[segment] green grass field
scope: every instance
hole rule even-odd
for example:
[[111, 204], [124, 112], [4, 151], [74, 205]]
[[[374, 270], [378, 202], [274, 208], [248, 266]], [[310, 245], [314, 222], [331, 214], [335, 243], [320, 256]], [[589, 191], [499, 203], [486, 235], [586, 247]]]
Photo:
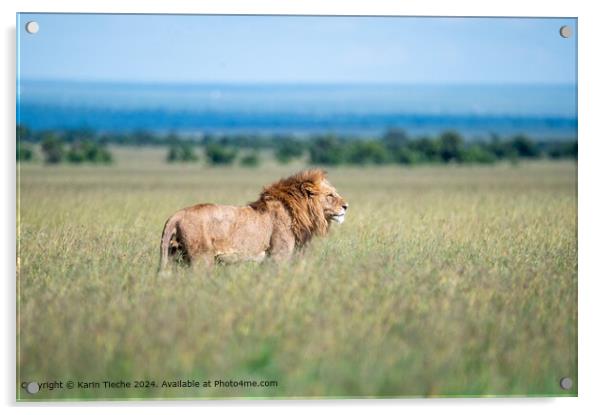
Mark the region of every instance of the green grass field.
[[[86, 399], [99, 398], [298, 397], [532, 395], [577, 395], [577, 234], [576, 163], [546, 162], [473, 166], [330, 168], [328, 177], [351, 205], [344, 225], [334, 225], [329, 237], [314, 240], [306, 253], [283, 266], [247, 264], [217, 268], [201, 275], [183, 272], [168, 279], [155, 276], [163, 221], [174, 211], [197, 202], [244, 204], [255, 199], [262, 186], [299, 169], [300, 165], [279, 166], [269, 163], [257, 169], [170, 166], [161, 162], [164, 150], [118, 150], [116, 164], [109, 167], [51, 167], [23, 164], [20, 168], [20, 219], [18, 340], [18, 399]], [[31, 381], [155, 381], [158, 387], [121, 389], [57, 389], [29, 395], [19, 385]], [[162, 388], [162, 380], [277, 380], [277, 388]], [[571, 376], [575, 385], [567, 392], [558, 387], [560, 377]]]

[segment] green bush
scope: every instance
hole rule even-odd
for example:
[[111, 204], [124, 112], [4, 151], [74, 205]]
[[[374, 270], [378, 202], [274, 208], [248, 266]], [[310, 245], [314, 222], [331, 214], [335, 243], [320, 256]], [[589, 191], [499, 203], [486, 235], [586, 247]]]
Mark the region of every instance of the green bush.
[[41, 144], [41, 148], [44, 156], [44, 161], [48, 164], [57, 164], [62, 162], [65, 156], [64, 143], [56, 134], [52, 133], [45, 133], [42, 140]]
[[211, 143], [206, 146], [205, 151], [208, 163], [215, 165], [227, 165], [232, 164], [235, 159], [238, 151], [234, 148], [228, 147], [215, 143]]
[[32, 144], [26, 142], [18, 141], [16, 148], [16, 160], [22, 162], [32, 161], [34, 158], [34, 152]]
[[525, 158], [535, 158], [540, 156], [540, 152], [536, 144], [532, 140], [527, 137], [523, 135], [518, 135], [513, 138], [510, 142], [511, 147], [516, 151], [518, 157]]
[[242, 166], [247, 167], [257, 167], [260, 163], [259, 155], [255, 152], [246, 155], [241, 158], [240, 163]]
[[382, 140], [385, 147], [392, 152], [397, 152], [401, 149], [406, 147], [410, 141], [409, 137], [405, 131], [401, 129], [397, 128], [390, 128], [384, 135]]
[[394, 161], [400, 164], [408, 164], [406, 165], [416, 164], [421, 162], [426, 161], [426, 157], [422, 154], [408, 147], [404, 147], [397, 150], [394, 154]]
[[310, 160], [311, 164], [334, 165], [338, 165], [345, 162], [345, 145], [336, 137], [331, 135], [329, 136], [324, 136], [314, 139], [311, 143], [309, 148]]
[[461, 161], [461, 153], [463, 144], [463, 140], [461, 136], [457, 132], [453, 131], [447, 131], [442, 134], [439, 139], [440, 152], [440, 156], [443, 161], [447, 163], [454, 161]]
[[76, 146], [72, 146], [67, 153], [66, 157], [68, 162], [77, 164], [79, 163], [83, 163], [86, 159], [84, 152], [79, 148]]
[[283, 164], [289, 163], [293, 159], [298, 158], [302, 156], [304, 152], [304, 145], [300, 141], [290, 138], [282, 138], [277, 142], [275, 152], [275, 156], [278, 161]]
[[519, 156], [516, 150], [509, 141], [502, 141], [499, 136], [493, 135], [490, 141], [486, 145], [488, 151], [495, 156], [497, 160], [508, 159], [515, 159]]
[[491, 152], [484, 146], [480, 144], [475, 144], [467, 147], [461, 151], [459, 161], [465, 163], [480, 163], [487, 164], [494, 163], [497, 159], [495, 155]]
[[563, 142], [555, 143], [551, 145], [548, 151], [548, 156], [553, 159], [577, 159], [578, 153], [578, 144], [576, 140], [572, 142]]
[[94, 154], [94, 156], [89, 156], [89, 161], [96, 163], [98, 163], [109, 164], [113, 162], [113, 158], [111, 153], [109, 151], [105, 146], [99, 146], [98, 145], [97, 150]]
[[384, 164], [389, 161], [389, 154], [381, 142], [374, 140], [357, 140], [359, 141], [354, 141], [347, 144], [346, 161], [351, 164], [358, 164], [362, 165], [367, 164]]
[[169, 148], [167, 156], [167, 162], [194, 162], [199, 160], [199, 158], [195, 152], [193, 146], [189, 143], [177, 142], [173, 143], [173, 141]]
[[440, 144], [439, 140], [433, 139], [427, 137], [424, 137], [408, 142], [408, 148], [414, 155], [417, 161], [432, 162], [434, 163], [441, 162], [441, 151]]
[[82, 141], [77, 141], [72, 144], [66, 155], [69, 162], [78, 164], [79, 163], [87, 162], [92, 163], [107, 164], [113, 162], [112, 156], [105, 146], [90, 140], [86, 140]]

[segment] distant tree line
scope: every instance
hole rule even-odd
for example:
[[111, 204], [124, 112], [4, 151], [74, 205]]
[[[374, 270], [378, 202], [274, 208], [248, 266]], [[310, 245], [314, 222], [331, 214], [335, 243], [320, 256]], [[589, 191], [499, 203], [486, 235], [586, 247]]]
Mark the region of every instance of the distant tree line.
[[[276, 160], [283, 164], [306, 156], [309, 164], [324, 165], [370, 165], [399, 164], [408, 165], [424, 163], [438, 164], [463, 163], [492, 163], [504, 160], [516, 162], [522, 159], [536, 159], [540, 158], [559, 159], [577, 159], [577, 140], [553, 142], [537, 142], [524, 135], [518, 135], [504, 139], [494, 135], [489, 140], [468, 142], [459, 133], [452, 131], [445, 132], [436, 137], [427, 137], [411, 138], [402, 130], [390, 129], [379, 139], [363, 139], [343, 137], [332, 135], [320, 135], [305, 139], [281, 136], [268, 144], [265, 136], [260, 144], [239, 141], [237, 136], [225, 136], [202, 141], [196, 145], [204, 149], [206, 159], [209, 164], [220, 165], [234, 164], [239, 150], [251, 148], [252, 152], [241, 159], [242, 165], [255, 166], [260, 162], [256, 152], [263, 148], [271, 149]], [[183, 141], [171, 145], [169, 154], [178, 153], [177, 147], [183, 148], [179, 152], [183, 154], [194, 149], [193, 144]], [[200, 158], [195, 155], [192, 162]], [[183, 157], [179, 161], [189, 161]], [[174, 161], [169, 155], [167, 160]]]
[[330, 134], [307, 137], [280, 134], [270, 135], [239, 134], [219, 135], [206, 134], [201, 138], [175, 134], [161, 135], [141, 131], [127, 134], [97, 133], [87, 130], [53, 131], [32, 132], [24, 126], [17, 126], [17, 135], [20, 139], [17, 148], [17, 160], [26, 161], [35, 159], [34, 144], [39, 144], [45, 161], [49, 163], [72, 162], [110, 163], [112, 159], [106, 143], [129, 145], [148, 145], [167, 146], [166, 161], [172, 163], [188, 163], [203, 160], [212, 165], [230, 165], [236, 163], [249, 167], [258, 166], [261, 161], [260, 152], [272, 152], [277, 162], [285, 164], [297, 159], [305, 159], [309, 164], [324, 165], [373, 165], [396, 164], [408, 165], [428, 163], [434, 164], [465, 163], [491, 163], [504, 160], [514, 162], [524, 159], [577, 159], [577, 140], [552, 141], [536, 141], [524, 135], [503, 138], [493, 134], [488, 140], [467, 141], [456, 131], [447, 131], [435, 136], [409, 137], [403, 129], [391, 128], [381, 137], [369, 139]]
[[518, 135], [504, 140], [494, 135], [490, 140], [467, 142], [459, 133], [452, 131], [445, 132], [436, 137], [422, 137], [411, 139], [403, 130], [391, 129], [381, 139], [369, 140], [342, 140], [334, 136], [319, 137], [312, 142], [309, 148], [310, 163], [331, 165], [346, 164], [384, 164], [393, 163], [404, 164], [435, 163], [492, 163], [502, 160], [516, 161], [520, 159], [534, 159], [544, 157], [555, 158], [577, 158], [577, 141], [563, 142], [542, 142], [538, 143], [523, 135]]
[[[50, 131], [46, 131], [37, 137], [40, 145], [40, 149], [45, 163], [50, 164], [58, 164], [64, 162], [76, 164], [84, 163], [105, 164], [112, 163], [113, 158], [105, 143], [97, 141], [93, 135], [83, 135], [71, 140], [67, 141], [64, 135]], [[27, 128], [22, 126], [17, 126], [17, 161], [30, 161], [35, 159], [34, 144], [35, 141], [31, 139], [31, 134]]]

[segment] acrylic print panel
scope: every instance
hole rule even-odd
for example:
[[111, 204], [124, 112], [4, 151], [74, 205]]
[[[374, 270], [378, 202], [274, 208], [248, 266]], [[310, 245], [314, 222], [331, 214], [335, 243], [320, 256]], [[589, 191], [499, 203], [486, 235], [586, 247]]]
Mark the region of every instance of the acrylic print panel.
[[577, 137], [576, 18], [500, 18], [21, 14], [17, 16], [18, 50], [17, 146], [18, 172], [18, 292], [17, 399], [22, 401], [130, 399], [577, 396]]

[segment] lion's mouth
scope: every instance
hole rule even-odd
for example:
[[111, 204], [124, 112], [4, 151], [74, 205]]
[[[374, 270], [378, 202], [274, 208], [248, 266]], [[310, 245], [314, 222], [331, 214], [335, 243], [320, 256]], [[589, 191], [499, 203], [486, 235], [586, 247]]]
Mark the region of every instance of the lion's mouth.
[[337, 223], [341, 224], [344, 222], [345, 218], [345, 213], [340, 213], [342, 214], [336, 214], [331, 217], [331, 219], [337, 222]]

